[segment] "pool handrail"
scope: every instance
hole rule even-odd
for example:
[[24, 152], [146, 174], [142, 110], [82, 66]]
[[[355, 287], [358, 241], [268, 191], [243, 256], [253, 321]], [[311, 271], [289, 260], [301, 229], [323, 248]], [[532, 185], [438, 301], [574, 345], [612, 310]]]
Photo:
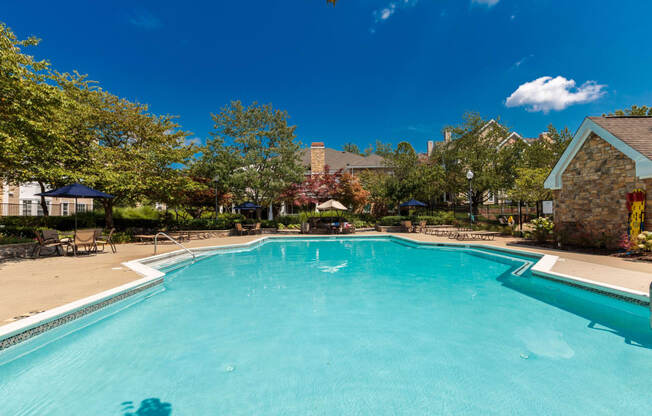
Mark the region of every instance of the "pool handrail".
[[159, 232], [155, 235], [154, 240], [154, 254], [158, 253], [157, 252], [157, 246], [158, 236], [161, 235], [165, 237], [180, 247], [191, 255], [193, 259], [193, 264], [196, 260], [196, 254], [187, 248], [182, 244], [167, 234], [163, 232]]

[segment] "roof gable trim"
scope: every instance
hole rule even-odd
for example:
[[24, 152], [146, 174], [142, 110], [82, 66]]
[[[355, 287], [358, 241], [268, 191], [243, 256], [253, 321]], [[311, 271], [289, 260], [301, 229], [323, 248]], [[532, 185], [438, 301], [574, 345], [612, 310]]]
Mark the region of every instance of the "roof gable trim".
[[586, 140], [592, 132], [634, 161], [636, 168], [636, 174], [640, 179], [652, 178], [652, 161], [648, 158], [621, 140], [589, 118], [585, 118], [579, 129], [544, 183], [544, 187], [548, 189], [557, 190], [562, 188], [562, 175], [579, 151]]

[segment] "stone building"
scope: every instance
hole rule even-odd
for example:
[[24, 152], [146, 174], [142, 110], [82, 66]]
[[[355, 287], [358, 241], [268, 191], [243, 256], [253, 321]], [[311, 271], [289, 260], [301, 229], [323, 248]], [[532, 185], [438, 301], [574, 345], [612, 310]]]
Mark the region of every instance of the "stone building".
[[627, 231], [628, 219], [627, 194], [637, 189], [643, 189], [646, 194], [647, 217], [644, 226], [646, 230], [652, 230], [652, 145], [652, 117], [589, 117], [585, 119], [565, 151], [545, 182], [545, 187], [552, 190], [554, 195], [554, 218], [556, 225], [560, 231], [583, 233], [594, 238], [605, 238], [616, 239]]

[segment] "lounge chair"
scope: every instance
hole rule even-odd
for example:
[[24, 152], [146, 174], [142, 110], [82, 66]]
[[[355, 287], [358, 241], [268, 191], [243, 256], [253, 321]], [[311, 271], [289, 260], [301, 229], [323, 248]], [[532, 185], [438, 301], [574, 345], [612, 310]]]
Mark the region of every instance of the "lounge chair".
[[414, 229], [412, 225], [411, 221], [403, 221], [402, 224], [402, 231], [405, 232], [409, 232], [407, 233], [413, 232]]
[[483, 231], [461, 231], [450, 235], [449, 238], [453, 239], [453, 238], [461, 241], [468, 240], [483, 240], [485, 241], [494, 240], [496, 235], [500, 234], [499, 232]]
[[75, 257], [79, 252], [82, 246], [87, 253], [97, 252], [96, 235], [96, 229], [89, 229], [87, 230], [77, 230], [71, 242], [68, 246], [68, 251], [72, 250]]
[[54, 247], [56, 252], [60, 255], [64, 255], [63, 247], [69, 244], [60, 240], [57, 230], [36, 230], [35, 232], [37, 240], [38, 245], [34, 249], [32, 255], [34, 257], [39, 257], [42, 249], [45, 248], [50, 248]]
[[102, 251], [104, 251], [104, 249], [105, 245], [109, 245], [113, 253], [117, 252], [116, 246], [112, 240], [112, 236], [115, 231], [115, 228], [112, 228], [110, 231], [108, 236], [104, 239], [102, 237], [102, 230], [96, 230], [96, 245], [102, 244]]
[[261, 223], [259, 222], [257, 222], [254, 227], [251, 231], [251, 234], [261, 234]]
[[419, 225], [418, 226], [415, 231], [421, 233], [425, 233], [427, 229], [427, 221], [420, 221]]

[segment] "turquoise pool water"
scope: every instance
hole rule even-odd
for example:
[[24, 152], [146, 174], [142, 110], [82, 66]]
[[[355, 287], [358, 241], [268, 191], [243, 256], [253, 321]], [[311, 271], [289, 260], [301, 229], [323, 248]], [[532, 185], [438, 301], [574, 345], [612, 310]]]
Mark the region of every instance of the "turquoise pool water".
[[392, 239], [305, 240], [269, 241], [247, 251], [233, 249], [172, 272], [164, 290], [61, 338], [51, 335], [50, 343], [0, 366], [0, 416], [29, 415], [385, 415], [479, 414], [578, 415], [648, 414], [652, 398], [652, 333], [646, 308], [530, 276], [513, 274], [524, 262], [474, 251], [402, 244]]

